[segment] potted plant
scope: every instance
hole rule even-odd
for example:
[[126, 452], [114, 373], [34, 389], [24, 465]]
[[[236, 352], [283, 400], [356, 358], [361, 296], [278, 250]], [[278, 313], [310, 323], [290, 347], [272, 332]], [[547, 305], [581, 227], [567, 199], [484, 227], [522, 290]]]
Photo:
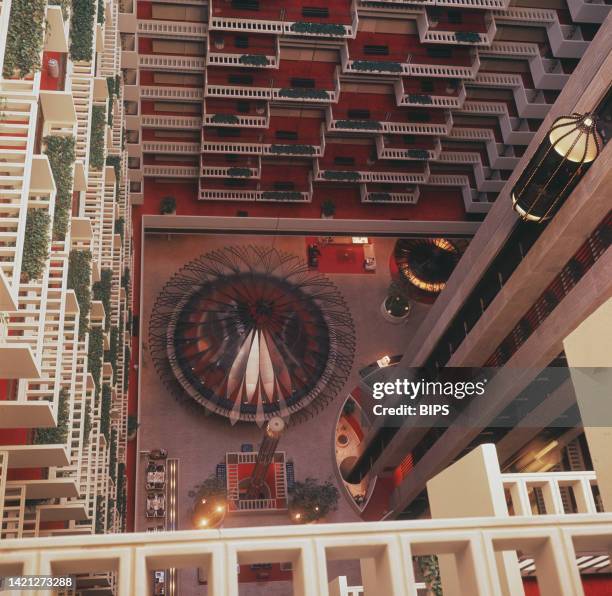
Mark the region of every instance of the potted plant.
[[293, 486], [290, 490], [289, 512], [293, 521], [300, 524], [311, 523], [323, 518], [332, 511], [336, 510], [339, 497], [339, 492], [335, 485], [328, 479], [323, 483], [319, 483], [316, 478], [307, 477], [304, 482], [295, 482]]
[[393, 323], [398, 323], [403, 321], [410, 315], [411, 309], [411, 304], [408, 296], [406, 287], [394, 280], [390, 285], [387, 295], [381, 306], [381, 312], [386, 320]]
[[321, 208], [321, 217], [324, 219], [329, 219], [333, 218], [336, 210], [336, 205], [332, 200], [328, 199], [322, 203]]
[[164, 215], [174, 215], [176, 212], [176, 199], [171, 196], [167, 196], [162, 199], [160, 206], [160, 213]]
[[219, 50], [224, 48], [224, 37], [222, 36], [215, 36], [213, 41], [215, 49]]

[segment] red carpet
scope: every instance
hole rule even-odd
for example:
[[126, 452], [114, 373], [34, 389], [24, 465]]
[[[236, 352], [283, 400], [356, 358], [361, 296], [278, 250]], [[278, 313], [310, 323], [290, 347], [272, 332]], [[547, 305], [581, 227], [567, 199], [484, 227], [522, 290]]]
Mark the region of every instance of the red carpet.
[[322, 273], [337, 274], [368, 274], [373, 272], [364, 270], [364, 250], [362, 245], [356, 244], [324, 244], [314, 237], [306, 237], [306, 256], [309, 245], [317, 244], [320, 252], [318, 259], [319, 263], [316, 270]]

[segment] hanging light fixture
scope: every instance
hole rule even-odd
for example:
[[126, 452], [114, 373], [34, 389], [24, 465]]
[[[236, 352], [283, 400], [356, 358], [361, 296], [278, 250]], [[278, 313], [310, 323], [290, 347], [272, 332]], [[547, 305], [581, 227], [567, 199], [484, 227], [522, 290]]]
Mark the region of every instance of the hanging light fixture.
[[575, 113], [569, 116], [557, 118], [514, 187], [512, 193], [513, 206], [522, 219], [537, 222], [550, 218], [562, 204], [576, 186], [584, 174], [601, 151], [602, 143], [601, 138], [596, 128], [596, 121], [592, 114], [582, 115]]

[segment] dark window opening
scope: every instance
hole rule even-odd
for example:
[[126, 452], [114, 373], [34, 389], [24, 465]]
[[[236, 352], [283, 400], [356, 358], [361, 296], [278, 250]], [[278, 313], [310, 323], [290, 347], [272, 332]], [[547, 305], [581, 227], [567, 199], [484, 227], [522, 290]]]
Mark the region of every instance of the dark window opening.
[[369, 55], [389, 55], [389, 49], [387, 45], [371, 45], [367, 44], [363, 46], [364, 54]]
[[305, 17], [325, 18], [329, 17], [329, 9], [326, 7], [306, 7], [306, 6], [302, 8], [302, 16]]

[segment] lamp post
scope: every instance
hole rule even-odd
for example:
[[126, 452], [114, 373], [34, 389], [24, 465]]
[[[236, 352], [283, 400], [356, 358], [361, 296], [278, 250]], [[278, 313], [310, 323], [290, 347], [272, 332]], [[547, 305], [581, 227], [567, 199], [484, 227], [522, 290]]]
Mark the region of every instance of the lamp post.
[[259, 449], [253, 471], [251, 475], [246, 493], [246, 498], [250, 499], [254, 499], [258, 498], [262, 486], [263, 486], [268, 469], [273, 459], [279, 441], [285, 429], [285, 424], [282, 418], [278, 417], [273, 417], [268, 422], [264, 434], [264, 438]]
[[602, 141], [596, 127], [596, 120], [592, 114], [582, 115], [578, 113], [557, 118], [512, 190], [513, 207], [523, 220], [541, 222], [551, 217], [564, 202], [601, 151]]

